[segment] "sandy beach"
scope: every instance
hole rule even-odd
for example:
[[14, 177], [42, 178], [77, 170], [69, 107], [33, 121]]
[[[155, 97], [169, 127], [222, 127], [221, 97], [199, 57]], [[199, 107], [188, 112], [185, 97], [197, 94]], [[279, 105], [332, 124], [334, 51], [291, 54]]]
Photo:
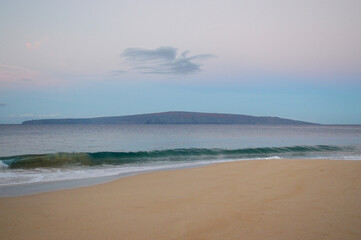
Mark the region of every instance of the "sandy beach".
[[248, 239], [274, 239], [281, 240], [300, 239], [304, 240], [313, 239], [361, 239], [361, 161], [309, 160], [258, 160], [217, 164], [198, 168], [148, 173], [120, 179], [109, 183], [88, 187], [25, 196], [0, 199], [0, 239], [104, 239]]

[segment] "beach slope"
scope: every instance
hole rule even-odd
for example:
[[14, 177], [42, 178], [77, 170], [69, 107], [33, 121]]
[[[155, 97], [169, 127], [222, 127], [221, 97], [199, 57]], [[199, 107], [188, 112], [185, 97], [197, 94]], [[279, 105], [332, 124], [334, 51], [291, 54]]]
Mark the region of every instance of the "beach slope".
[[300, 239], [304, 240], [313, 239], [361, 239], [361, 161], [305, 160], [256, 160], [217, 164], [199, 168], [149, 173], [121, 179], [108, 183], [95, 186], [52, 192], [20, 197], [4, 198], [0, 199], [0, 239], [145, 239], [248, 239], [275, 239], [279, 240]]

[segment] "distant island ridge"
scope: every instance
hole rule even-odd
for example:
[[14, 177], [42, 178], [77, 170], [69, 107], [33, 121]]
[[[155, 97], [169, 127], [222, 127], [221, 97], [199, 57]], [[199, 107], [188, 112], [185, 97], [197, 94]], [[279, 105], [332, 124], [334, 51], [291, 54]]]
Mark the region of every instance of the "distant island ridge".
[[49, 119], [30, 120], [22, 122], [22, 124], [248, 124], [271, 125], [309, 125], [314, 123], [281, 118], [277, 117], [259, 117], [246, 115], [236, 114], [208, 113], [176, 111], [170, 111], [172, 112], [167, 112], [143, 114], [134, 115], [118, 116], [106, 117], [84, 118]]

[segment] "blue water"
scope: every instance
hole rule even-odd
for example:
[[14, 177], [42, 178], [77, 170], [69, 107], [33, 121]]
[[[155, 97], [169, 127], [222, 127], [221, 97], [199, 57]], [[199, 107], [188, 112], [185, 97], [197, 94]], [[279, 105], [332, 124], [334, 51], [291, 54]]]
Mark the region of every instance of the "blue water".
[[326, 126], [322, 125], [302, 126], [288, 126], [228, 125], [0, 125], [0, 187], [31, 183], [48, 182], [71, 179], [80, 179], [109, 176], [115, 176], [137, 172], [183, 167], [189, 167], [217, 162], [231, 161], [248, 159], [309, 158], [318, 158], [353, 160], [361, 160], [361, 126]]

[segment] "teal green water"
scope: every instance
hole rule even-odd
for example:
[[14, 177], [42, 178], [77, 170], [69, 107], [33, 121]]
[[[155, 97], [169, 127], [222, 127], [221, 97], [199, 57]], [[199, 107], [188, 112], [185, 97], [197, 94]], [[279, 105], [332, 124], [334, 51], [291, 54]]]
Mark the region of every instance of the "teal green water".
[[142, 163], [161, 162], [180, 162], [206, 160], [229, 159], [240, 159], [265, 158], [275, 155], [279, 157], [289, 157], [300, 156], [310, 154], [328, 155], [342, 152], [352, 154], [356, 147], [342, 147], [321, 145], [315, 146], [303, 146], [281, 147], [250, 148], [229, 150], [225, 149], [177, 149], [130, 152], [106, 152], [84, 153], [66, 153], [44, 154], [36, 154], [5, 157], [1, 157], [0, 160], [11, 169], [52, 168], [62, 167], [83, 166], [112, 165], [138, 164]]

